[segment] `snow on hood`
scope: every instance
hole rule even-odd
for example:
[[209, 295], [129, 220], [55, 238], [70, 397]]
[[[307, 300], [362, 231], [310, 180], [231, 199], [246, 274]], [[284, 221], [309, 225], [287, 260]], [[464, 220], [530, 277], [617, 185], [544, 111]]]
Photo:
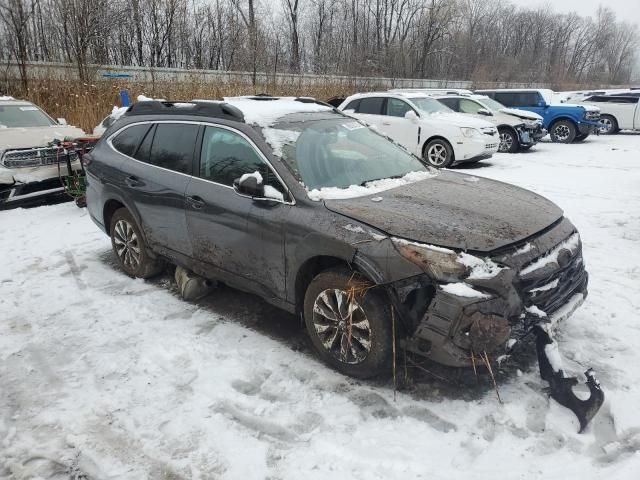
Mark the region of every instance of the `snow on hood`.
[[329, 111], [333, 110], [333, 107], [328, 106], [315, 103], [305, 103], [296, 101], [296, 97], [282, 97], [271, 100], [254, 100], [253, 97], [225, 97], [224, 101], [238, 108], [242, 111], [247, 124], [254, 124], [263, 127], [268, 127], [273, 125], [280, 118], [288, 114], [297, 113]]
[[600, 112], [600, 108], [595, 106], [584, 104], [582, 104], [564, 103], [557, 102], [552, 104], [552, 106], [556, 106], [575, 107], [581, 107], [585, 109], [586, 111], [595, 112]]
[[499, 110], [500, 112], [515, 116], [523, 119], [536, 120], [543, 120], [543, 117], [534, 112], [531, 112], [523, 110], [511, 108], [503, 108]]
[[417, 171], [410, 172], [400, 178], [390, 178], [372, 181], [367, 183], [363, 186], [359, 185], [352, 185], [346, 188], [330, 187], [325, 187], [308, 191], [308, 197], [313, 201], [327, 200], [350, 199], [370, 195], [394, 188], [407, 185], [433, 177], [438, 174], [433, 171]]
[[479, 129], [488, 127], [495, 128], [495, 124], [483, 119], [476, 118], [468, 115], [455, 112], [453, 113], [443, 112], [429, 113], [421, 110], [424, 115], [429, 115], [433, 118], [436, 117], [452, 125], [462, 128], [475, 128]]
[[14, 128], [6, 128], [0, 129], [0, 151], [3, 150], [19, 148], [28, 148], [45, 147], [50, 142], [55, 139], [63, 139], [67, 137], [75, 138], [82, 137], [86, 135], [83, 130], [73, 126], [53, 125], [54, 126], [42, 127]]

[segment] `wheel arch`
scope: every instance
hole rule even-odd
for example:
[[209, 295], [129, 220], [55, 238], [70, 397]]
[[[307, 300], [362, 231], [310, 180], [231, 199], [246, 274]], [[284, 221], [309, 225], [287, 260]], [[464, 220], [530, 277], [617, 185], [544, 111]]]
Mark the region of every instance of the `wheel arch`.
[[308, 286], [315, 277], [320, 273], [327, 270], [341, 268], [352, 271], [364, 277], [368, 280], [374, 283], [379, 283], [380, 276], [377, 272], [371, 271], [367, 264], [359, 260], [357, 256], [351, 261], [337, 256], [327, 255], [316, 255], [305, 260], [298, 269], [295, 277], [294, 296], [296, 311], [298, 314], [303, 311], [304, 299]]
[[569, 121], [573, 124], [576, 129], [577, 132], [578, 128], [578, 122], [573, 118], [569, 116], [564, 115], [554, 118], [550, 123], [548, 131], [551, 132], [551, 130], [555, 125], [557, 123], [561, 121]]

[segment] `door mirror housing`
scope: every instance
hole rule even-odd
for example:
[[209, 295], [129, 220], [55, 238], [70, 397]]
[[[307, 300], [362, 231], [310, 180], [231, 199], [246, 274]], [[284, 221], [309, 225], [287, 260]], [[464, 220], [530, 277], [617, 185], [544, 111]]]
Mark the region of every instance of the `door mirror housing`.
[[58, 124], [61, 125], [65, 126], [68, 125], [68, 124], [65, 118], [64, 118], [61, 117], [56, 119]]
[[415, 111], [411, 110], [410, 110], [406, 112], [404, 116], [405, 119], [408, 119], [414, 122], [417, 121], [419, 117], [418, 116]]
[[488, 116], [493, 116], [493, 114], [490, 110], [482, 108], [480, 109], [479, 109], [477, 113], [481, 115]]
[[234, 181], [234, 189], [237, 193], [255, 198], [264, 198], [264, 190], [265, 190], [262, 177], [258, 171], [250, 174], [245, 174]]

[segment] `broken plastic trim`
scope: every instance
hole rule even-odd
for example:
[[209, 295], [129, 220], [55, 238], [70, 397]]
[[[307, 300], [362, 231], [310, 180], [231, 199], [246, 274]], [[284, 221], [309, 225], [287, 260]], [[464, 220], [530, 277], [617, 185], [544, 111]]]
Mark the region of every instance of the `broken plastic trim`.
[[546, 347], [555, 343], [543, 326], [537, 325], [533, 328], [536, 335], [536, 348], [541, 378], [549, 383], [549, 395], [561, 405], [571, 410], [576, 416], [580, 424], [579, 433], [583, 433], [589, 423], [598, 412], [604, 401], [604, 394], [591, 367], [585, 372], [586, 382], [590, 392], [589, 398], [585, 400], [579, 399], [572, 390], [572, 387], [578, 384], [578, 379], [574, 377], [565, 377], [563, 369], [554, 370], [551, 362], [547, 355]]

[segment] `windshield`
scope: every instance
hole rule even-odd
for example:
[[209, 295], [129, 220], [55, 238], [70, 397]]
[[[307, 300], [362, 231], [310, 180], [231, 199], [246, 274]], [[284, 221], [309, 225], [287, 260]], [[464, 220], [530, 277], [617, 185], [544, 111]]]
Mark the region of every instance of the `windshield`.
[[485, 106], [489, 109], [493, 111], [498, 111], [507, 107], [500, 103], [494, 100], [489, 97], [482, 97], [476, 99], [479, 101]]
[[341, 117], [333, 119], [288, 123], [281, 128], [264, 128], [263, 133], [266, 140], [272, 147], [275, 154], [280, 156], [308, 190], [320, 189], [330, 187], [345, 188], [355, 185], [364, 185], [373, 180], [402, 177], [410, 172], [428, 172], [427, 167], [418, 159], [402, 148], [354, 120]]
[[51, 119], [38, 108], [32, 105], [0, 105], [0, 128], [40, 127], [48, 127], [56, 124]]
[[409, 99], [422, 111], [428, 113], [451, 113], [454, 111], [448, 107], [437, 100], [432, 98], [424, 97], [414, 97]]

